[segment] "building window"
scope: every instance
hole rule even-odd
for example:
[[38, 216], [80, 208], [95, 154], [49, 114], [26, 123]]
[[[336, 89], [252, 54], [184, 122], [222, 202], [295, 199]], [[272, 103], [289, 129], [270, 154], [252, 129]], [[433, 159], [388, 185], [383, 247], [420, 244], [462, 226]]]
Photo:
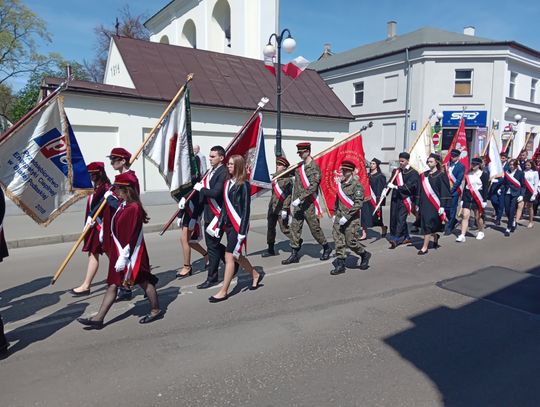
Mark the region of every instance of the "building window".
[[455, 83], [454, 94], [461, 96], [472, 96], [472, 76], [473, 70], [470, 69], [466, 70], [455, 70]]
[[364, 101], [364, 82], [354, 83], [354, 105], [362, 106]]
[[398, 97], [398, 75], [393, 75], [391, 76], [386, 76], [384, 79], [384, 98], [383, 102], [390, 102], [397, 101]]
[[537, 79], [532, 79], [531, 81], [530, 98], [530, 102], [535, 103], [536, 96], [536, 89], [538, 81]]
[[511, 72], [510, 77], [509, 98], [515, 98], [515, 89], [516, 85], [517, 73]]

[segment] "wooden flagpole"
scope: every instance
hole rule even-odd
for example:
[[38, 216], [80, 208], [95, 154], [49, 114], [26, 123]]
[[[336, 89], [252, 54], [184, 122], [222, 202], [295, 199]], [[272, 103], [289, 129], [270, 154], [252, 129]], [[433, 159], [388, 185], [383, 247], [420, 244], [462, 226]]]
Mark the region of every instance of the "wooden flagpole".
[[[193, 74], [189, 74], [184, 85], [180, 89], [171, 101], [159, 119], [157, 123], [145, 139], [142, 144], [130, 160], [130, 165], [137, 159], [146, 145], [160, 127], [163, 121], [184, 93], [187, 86], [193, 78]], [[106, 199], [103, 199], [100, 205], [94, 214], [91, 223], [86, 225], [81, 235], [68, 254], [51, 280], [51, 286], [55, 283], [62, 273], [73, 256], [75, 252], [92, 226], [91, 226], [96, 220], [103, 210], [106, 204]]]
[[[263, 96], [259, 102], [256, 109], [237, 134], [233, 138], [227, 147], [226, 152], [233, 148], [239, 138], [253, 121], [254, 119], [262, 109], [268, 103], [269, 99]], [[164, 226], [159, 234], [161, 236], [167, 231], [170, 226], [178, 216], [181, 210], [182, 209], [177, 209]], [[186, 203], [192, 198], [196, 191], [192, 190], [186, 197]], [[208, 169], [201, 179], [204, 179], [210, 171]]]

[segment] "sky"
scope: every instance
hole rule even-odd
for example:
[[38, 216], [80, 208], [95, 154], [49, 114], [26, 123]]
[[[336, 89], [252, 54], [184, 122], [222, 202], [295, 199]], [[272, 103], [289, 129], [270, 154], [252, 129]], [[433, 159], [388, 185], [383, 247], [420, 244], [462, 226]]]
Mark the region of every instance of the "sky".
[[[456, 0], [444, 4], [433, 0], [396, 1], [392, 0], [375, 1], [361, 0], [280, 0], [280, 28], [288, 28], [297, 42], [297, 48], [291, 58], [301, 55], [311, 61], [317, 59], [322, 52], [324, 43], [332, 43], [332, 52], [341, 52], [355, 47], [386, 39], [386, 22], [393, 20], [397, 22], [397, 35], [403, 34], [428, 26], [461, 33], [464, 27], [470, 25], [475, 27], [477, 36], [497, 40], [513, 40], [540, 51], [540, 37], [535, 29], [540, 18], [540, 6], [537, 0], [510, 1], [496, 0]], [[93, 59], [95, 48], [94, 27], [101, 24], [112, 27], [120, 8], [129, 3], [133, 15], [144, 14], [151, 16], [169, 2], [168, 0], [22, 0], [24, 4], [41, 17], [45, 21], [52, 36], [52, 43], [39, 49], [43, 52], [57, 51], [66, 59], [80, 61]], [[16, 90], [25, 85], [25, 77], [11, 81], [11, 86]]]

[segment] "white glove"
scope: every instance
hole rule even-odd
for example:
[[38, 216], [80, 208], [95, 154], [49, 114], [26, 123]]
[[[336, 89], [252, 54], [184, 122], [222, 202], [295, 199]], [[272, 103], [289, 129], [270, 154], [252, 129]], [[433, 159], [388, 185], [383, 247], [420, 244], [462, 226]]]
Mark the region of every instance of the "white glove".
[[442, 207], [441, 206], [438, 210], [438, 215], [443, 215], [445, 211], [446, 210]]
[[282, 210], [280, 213], [282, 219], [285, 220], [287, 219], [288, 215], [287, 211]]
[[502, 189], [498, 189], [497, 191], [497, 195], [502, 195]]
[[215, 238], [219, 238], [220, 236], [220, 229], [218, 228], [217, 227], [214, 231], [214, 236]]
[[197, 220], [195, 219], [190, 219], [188, 226], [189, 231], [190, 230], [193, 230], [195, 227], [197, 223]]
[[242, 244], [246, 237], [245, 235], [241, 235], [239, 234], [237, 239], [237, 243], [234, 250], [233, 251], [233, 257], [236, 259], [238, 259], [240, 255], [241, 247]]
[[336, 215], [332, 216], [331, 220], [332, 218], [332, 223], [335, 223], [335, 216]]
[[103, 227], [102, 227], [99, 232], [99, 242], [102, 243], [103, 243], [104, 229]]
[[388, 189], [397, 189], [397, 185], [393, 183], [389, 183], [387, 186]]
[[88, 216], [86, 220], [86, 222], [84, 227], [86, 228], [88, 226], [94, 226], [95, 222], [93, 221], [91, 216]]
[[493, 178], [492, 182], [491, 180], [492, 184], [500, 182], [499, 181], [499, 180], [495, 178], [494, 180]]
[[300, 205], [301, 201], [301, 200], [297, 198], [297, 199], [292, 202], [292, 206], [297, 207]]
[[518, 196], [517, 201], [519, 203], [523, 201], [523, 196]]
[[459, 206], [463, 207], [463, 201], [459, 201]]
[[105, 192], [104, 197], [105, 201], [109, 196], [113, 196], [113, 192], [110, 190], [109, 190]]
[[343, 216], [339, 219], [339, 223], [341, 227], [342, 226], [346, 224], [348, 220], [347, 219], [345, 216]]
[[116, 272], [123, 272], [128, 264], [129, 260], [127, 257], [120, 256], [117, 260], [115, 264], [115, 268]]
[[177, 226], [178, 227], [180, 228], [182, 224], [182, 218], [177, 218], [176, 222]]
[[199, 182], [195, 184], [193, 188], [194, 190], [199, 191], [203, 188], [203, 184]]
[[482, 208], [486, 208], [487, 206], [487, 202], [483, 201], [481, 204]]
[[533, 195], [532, 197], [531, 195], [530, 202], [534, 202], [536, 199], [536, 195]]
[[185, 197], [182, 197], [178, 204], [178, 208], [181, 210], [183, 210], [185, 207], [186, 201]]

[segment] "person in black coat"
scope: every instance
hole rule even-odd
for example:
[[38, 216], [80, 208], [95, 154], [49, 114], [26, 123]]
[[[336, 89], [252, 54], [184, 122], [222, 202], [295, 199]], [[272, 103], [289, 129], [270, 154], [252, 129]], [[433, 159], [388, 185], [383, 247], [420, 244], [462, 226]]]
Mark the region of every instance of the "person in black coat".
[[220, 214], [217, 225], [217, 234], [221, 234], [225, 229], [227, 238], [227, 244], [225, 252], [225, 271], [223, 285], [221, 289], [214, 295], [209, 298], [210, 303], [215, 303], [223, 301], [228, 298], [228, 290], [234, 274], [235, 263], [238, 263], [241, 267], [252, 275], [252, 281], [251, 290], [257, 289], [261, 280], [262, 275], [257, 272], [246, 257], [242, 254], [242, 250], [245, 248], [247, 235], [249, 228], [249, 223], [251, 199], [251, 185], [246, 181], [247, 176], [245, 166], [245, 161], [243, 157], [239, 155], [234, 155], [229, 158], [227, 165], [228, 173], [228, 178], [224, 186], [224, 198], [223, 207]]
[[504, 179], [503, 186], [505, 202], [505, 208], [508, 221], [507, 227], [504, 234], [506, 237], [510, 236], [510, 233], [515, 231], [516, 225], [516, 212], [518, 203], [523, 202], [523, 198], [525, 189], [523, 172], [519, 169], [519, 165], [517, 159], [513, 159], [509, 161], [508, 167], [504, 174]]
[[439, 247], [438, 241], [440, 236], [437, 232], [443, 231], [443, 222], [446, 218], [445, 209], [451, 205], [452, 198], [448, 176], [441, 169], [441, 157], [437, 154], [432, 153], [427, 160], [427, 164], [430, 169], [421, 174], [419, 190], [420, 226], [425, 239], [422, 248], [418, 251], [418, 255], [423, 255], [427, 254], [430, 240], [432, 236], [434, 240], [434, 249]]
[[[5, 214], [5, 199], [4, 194], [2, 188], [0, 188], [0, 262], [2, 262], [4, 258], [9, 256], [8, 249], [5, 239], [4, 235], [3, 222]], [[0, 314], [0, 357], [6, 355], [8, 351], [9, 344], [4, 334], [4, 327], [2, 319]]]
[[381, 226], [381, 237], [386, 237], [387, 232], [387, 228], [384, 224], [382, 216], [382, 207], [385, 203], [384, 200], [376, 214], [373, 214], [375, 208], [380, 199], [382, 192], [386, 186], [387, 180], [385, 175], [381, 171], [380, 167], [381, 161], [376, 158], [373, 158], [370, 163], [370, 170], [368, 174], [370, 187], [370, 191], [365, 191], [365, 199], [361, 212], [361, 217], [362, 235], [360, 240], [366, 239], [367, 235], [367, 229], [376, 226]]
[[[223, 190], [226, 177], [226, 170], [223, 161], [225, 158], [225, 151], [223, 147], [219, 146], [215, 146], [210, 149], [209, 159], [211, 168], [204, 180], [194, 185], [194, 189], [199, 192], [199, 202], [198, 211], [203, 211], [203, 216], [205, 224], [205, 239], [208, 253], [209, 261], [208, 273], [206, 281], [196, 287], [199, 289], [206, 289], [218, 283], [218, 274], [219, 260], [224, 258], [225, 248], [220, 242], [222, 237], [216, 234], [218, 218], [223, 205]], [[194, 219], [198, 218], [200, 212], [193, 215]]]

